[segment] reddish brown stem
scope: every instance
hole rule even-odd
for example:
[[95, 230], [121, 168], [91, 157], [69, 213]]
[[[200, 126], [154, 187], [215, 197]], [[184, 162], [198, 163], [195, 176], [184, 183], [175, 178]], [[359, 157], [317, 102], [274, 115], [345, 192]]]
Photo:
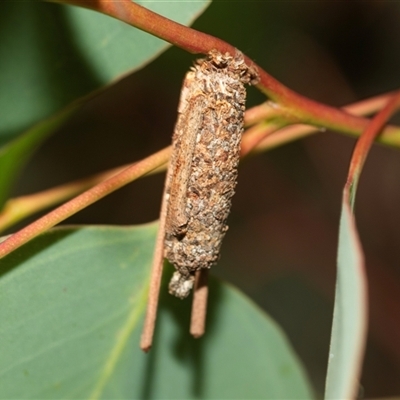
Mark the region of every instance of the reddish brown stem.
[[[280, 116], [267, 102], [246, 111], [245, 120], [246, 126], [259, 123], [246, 131], [242, 141], [242, 155], [246, 154], [256, 146], [255, 151], [264, 151], [307, 136], [316, 133], [319, 129], [309, 125], [295, 125], [280, 129], [275, 133], [271, 134], [274, 128], [271, 124], [264, 124], [263, 120]], [[9, 200], [0, 214], [0, 231], [14, 224], [25, 217], [50, 206], [54, 205], [82, 192], [89, 186], [98, 182], [116, 173], [117, 170], [105, 172], [101, 174], [38, 193]], [[348, 112], [357, 115], [366, 115], [375, 112], [385, 106], [391, 97], [392, 93], [381, 95], [349, 105], [343, 108]], [[379, 137], [379, 142], [393, 146], [400, 146], [400, 128], [387, 126]], [[149, 172], [155, 173], [165, 169], [165, 164]]]
[[[222, 53], [228, 52], [233, 55], [236, 51], [235, 47], [222, 40], [208, 34], [203, 33], [187, 27], [155, 13], [129, 0], [112, 1], [108, 0], [49, 0], [55, 2], [76, 5], [98, 11], [113, 17], [162, 39], [193, 54], [203, 53], [205, 54], [214, 48]], [[253, 66], [259, 73], [260, 81], [257, 87], [271, 99], [288, 109], [292, 117], [298, 118], [298, 122], [321, 126], [349, 133], [360, 133], [368, 124], [369, 120], [351, 115], [342, 110], [322, 104], [302, 96], [283, 85], [271, 76], [246, 56], [245, 61], [249, 66]]]
[[140, 346], [143, 351], [148, 352], [151, 348], [153, 339], [157, 314], [160, 288], [161, 284], [163, 268], [164, 252], [164, 247], [165, 229], [167, 209], [166, 187], [165, 185], [161, 206], [159, 225], [156, 241], [149, 286], [149, 290], [146, 314], [141, 339]]
[[196, 338], [200, 338], [204, 334], [205, 330], [206, 322], [207, 307], [208, 297], [208, 269], [201, 269], [196, 272], [196, 274], [194, 286], [191, 316], [190, 332], [192, 336]]
[[385, 106], [372, 120], [360, 137], [357, 142], [352, 155], [347, 181], [345, 187], [345, 193], [348, 193], [351, 206], [353, 207], [355, 199], [355, 195], [360, 174], [370, 149], [375, 139], [379, 135], [391, 116], [400, 106], [400, 90], [399, 92], [394, 93]]
[[168, 160], [170, 152], [170, 146], [131, 166], [119, 173], [104, 181], [64, 204], [27, 226], [8, 238], [0, 244], [0, 259], [22, 245], [75, 213], [109, 194], [140, 176], [145, 174], [157, 168]]
[[241, 157], [245, 156], [253, 150], [262, 142], [269, 136], [277, 131], [281, 128], [279, 125], [271, 123], [260, 123], [247, 129], [243, 138], [241, 145]]

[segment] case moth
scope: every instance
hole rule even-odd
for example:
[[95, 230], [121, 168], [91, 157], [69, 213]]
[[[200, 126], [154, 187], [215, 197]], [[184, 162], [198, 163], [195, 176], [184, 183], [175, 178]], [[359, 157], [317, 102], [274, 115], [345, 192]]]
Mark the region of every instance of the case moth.
[[165, 257], [177, 268], [169, 284], [170, 293], [180, 298], [185, 298], [189, 293], [193, 285], [195, 272], [200, 269], [208, 269], [218, 260], [222, 240], [228, 228], [227, 222], [236, 185], [245, 107], [246, 92], [244, 84], [257, 82], [257, 73], [246, 65], [242, 54], [237, 51], [234, 57], [230, 55], [212, 51], [207, 59], [200, 60], [187, 74], [184, 81], [178, 111], [178, 117], [173, 136], [173, 150], [167, 176], [165, 198], [167, 204], [164, 247]]

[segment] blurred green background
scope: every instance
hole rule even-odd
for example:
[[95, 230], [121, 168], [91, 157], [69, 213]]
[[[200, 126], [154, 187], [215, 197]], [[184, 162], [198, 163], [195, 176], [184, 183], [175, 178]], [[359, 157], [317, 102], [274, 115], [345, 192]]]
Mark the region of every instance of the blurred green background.
[[[212, 273], [235, 284], [258, 303], [280, 323], [304, 363], [318, 391], [323, 391], [326, 368], [333, 301], [337, 236], [341, 195], [354, 139], [330, 132], [325, 132], [245, 160], [241, 164], [237, 190], [220, 261]], [[340, 106], [400, 87], [400, 5], [395, 1], [353, 1], [348, 2], [262, 1], [215, 1], [195, 23], [195, 28], [221, 38], [238, 47], [281, 82], [302, 94], [331, 105]], [[142, 158], [169, 144], [176, 116], [176, 109], [183, 76], [196, 57], [172, 47], [152, 63], [137, 73], [125, 78], [89, 102], [61, 129], [40, 148], [27, 166], [14, 191], [14, 195], [28, 194]], [[360, 394], [367, 398], [400, 394], [400, 210], [400, 151], [375, 145], [362, 175], [356, 207], [356, 216], [367, 260], [370, 297], [370, 329]], [[160, 174], [137, 181], [67, 220], [67, 224], [138, 224], [158, 219], [164, 176]], [[257, 104], [265, 98], [253, 88], [249, 88], [248, 107]]]

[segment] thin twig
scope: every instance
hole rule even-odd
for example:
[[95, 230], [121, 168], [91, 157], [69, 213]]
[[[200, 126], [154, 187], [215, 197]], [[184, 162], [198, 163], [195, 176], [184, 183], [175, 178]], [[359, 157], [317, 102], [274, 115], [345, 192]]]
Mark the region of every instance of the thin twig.
[[196, 275], [195, 279], [193, 297], [191, 316], [190, 332], [192, 336], [196, 338], [200, 338], [204, 334], [205, 330], [206, 322], [207, 307], [208, 295], [208, 275], [209, 269], [201, 269], [196, 271]]
[[[237, 49], [230, 44], [216, 37], [185, 26], [160, 15], [130, 0], [120, 0], [116, 1], [104, 0], [47, 0], [53, 2], [75, 5], [91, 9], [108, 15], [162, 39], [193, 54], [206, 54], [212, 50], [217, 50], [221, 53], [227, 52], [234, 55]], [[324, 127], [352, 134], [361, 133], [369, 123], [368, 119], [357, 117], [348, 113], [341, 109], [320, 103], [299, 94], [290, 89], [275, 79], [244, 54], [245, 63], [258, 71], [260, 80], [256, 87], [273, 101], [286, 109], [287, 113], [301, 122]]]
[[398, 91], [393, 93], [393, 94], [384, 107], [374, 117], [368, 126], [358, 140], [352, 154], [348, 175], [344, 191], [345, 194], [348, 194], [349, 202], [352, 209], [354, 207], [355, 197], [359, 178], [367, 156], [372, 145], [377, 136], [379, 135], [389, 119], [398, 109], [400, 106], [400, 91]]
[[130, 182], [140, 176], [144, 175], [157, 168], [168, 160], [170, 152], [170, 146], [160, 151], [133, 165], [86, 191], [40, 218], [9, 237], [0, 244], [0, 258], [1, 258], [57, 224], [72, 215]]
[[167, 209], [167, 184], [169, 180], [169, 170], [168, 172], [162, 200], [159, 223], [153, 259], [150, 281], [149, 288], [149, 292], [145, 320], [142, 333], [140, 346], [143, 351], [147, 352], [151, 349], [154, 333], [159, 299], [159, 295], [162, 277], [164, 254], [164, 249], [165, 229]]
[[251, 127], [246, 130], [241, 143], [241, 150], [240, 154], [242, 158], [249, 153], [257, 148], [259, 144], [263, 143], [265, 139], [276, 132], [282, 128], [282, 125], [278, 125], [277, 123], [261, 122]]
[[[0, 233], [16, 223], [33, 214], [61, 203], [70, 199], [76, 196], [124, 170], [138, 163], [134, 162], [105, 171], [74, 181], [47, 189], [39, 192], [10, 199], [6, 202], [0, 213]], [[166, 162], [164, 164], [145, 174], [137, 176], [137, 179], [145, 176], [149, 176], [166, 170]]]
[[[0, 232], [34, 213], [67, 200], [73, 196], [78, 194], [107, 177], [116, 173], [117, 169], [113, 169], [96, 175], [40, 192], [15, 198], [8, 200], [0, 214]], [[263, 134], [262, 129], [263, 120], [271, 116], [271, 107], [265, 103], [246, 111], [245, 120], [245, 125], [249, 126], [259, 121], [254, 127], [246, 130], [242, 142], [242, 156], [250, 151], [257, 152], [269, 150], [289, 142], [303, 138], [321, 131], [321, 130], [312, 126], [298, 124], [286, 127], [272, 133], [270, 125], [265, 125], [265, 136], [259, 143], [255, 136], [262, 138]], [[365, 115], [373, 113], [384, 107], [393, 94], [391, 92], [354, 103], [344, 107], [346, 111], [356, 115]], [[395, 126], [387, 126], [376, 140], [381, 143], [392, 146], [400, 146], [400, 128]], [[166, 162], [159, 167], [146, 174], [147, 175], [165, 170]], [[257, 143], [257, 147], [252, 147]]]
[[[299, 124], [294, 124], [280, 129], [272, 134], [265, 137], [254, 149], [255, 152], [259, 152], [272, 149], [292, 141], [306, 137], [316, 133], [321, 132], [321, 129], [311, 125]], [[382, 109], [393, 96], [393, 92], [389, 92], [381, 95], [376, 96], [344, 106], [343, 109], [347, 112], [356, 115], [367, 115], [372, 114]], [[400, 147], [400, 127], [387, 125], [377, 139], [378, 142], [386, 145]], [[254, 122], [257, 120], [261, 120], [261, 116], [263, 111], [263, 107], [257, 106], [250, 110], [251, 114], [248, 120]], [[362, 132], [356, 134], [350, 133], [345, 133], [358, 138]], [[264, 108], [268, 113], [268, 106]], [[247, 140], [244, 135], [243, 141]]]

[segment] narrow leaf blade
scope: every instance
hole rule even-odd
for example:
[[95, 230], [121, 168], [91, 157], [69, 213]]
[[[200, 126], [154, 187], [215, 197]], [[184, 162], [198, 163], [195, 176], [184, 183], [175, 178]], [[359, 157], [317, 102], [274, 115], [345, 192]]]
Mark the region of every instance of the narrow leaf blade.
[[0, 210], [4, 205], [12, 188], [15, 179], [26, 162], [38, 146], [60, 126], [64, 123], [64, 122], [72, 113], [77, 107], [70, 107], [59, 114], [34, 126], [23, 134], [0, 149]]
[[349, 205], [347, 193], [344, 192], [340, 222], [337, 267], [337, 277], [332, 332], [328, 363], [325, 394], [325, 399], [348, 399], [355, 398], [358, 390], [358, 381], [361, 371], [367, 328], [367, 282], [365, 274], [364, 259], [353, 215]]

